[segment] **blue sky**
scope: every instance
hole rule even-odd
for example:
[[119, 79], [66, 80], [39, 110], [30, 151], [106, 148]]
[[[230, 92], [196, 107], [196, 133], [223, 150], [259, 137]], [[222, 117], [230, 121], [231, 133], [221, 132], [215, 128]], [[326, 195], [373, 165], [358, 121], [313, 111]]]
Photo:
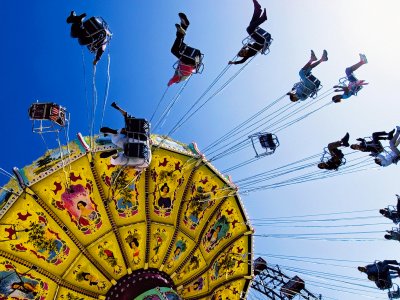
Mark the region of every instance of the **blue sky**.
[[[0, 113], [4, 142], [1, 151], [0, 167], [8, 171], [14, 166], [23, 167], [47, 151], [39, 136], [32, 133], [27, 111], [34, 101], [52, 101], [66, 106], [71, 114], [70, 139], [78, 132], [89, 134], [85, 90], [92, 91], [92, 57], [85, 48], [81, 49], [77, 42], [69, 37], [69, 27], [65, 20], [71, 10], [101, 16], [109, 23], [113, 36], [109, 49], [110, 59], [110, 88], [108, 102], [116, 101], [136, 116], [150, 118], [167, 85], [175, 59], [169, 51], [176, 33], [174, 25], [178, 21], [177, 12], [184, 11], [192, 21], [186, 36], [187, 44], [201, 49], [205, 56], [203, 74], [193, 76], [159, 132], [166, 133], [212, 82], [239, 49], [252, 13], [252, 0], [188, 1], [176, 0], [96, 1], [58, 0], [4, 2], [0, 14], [3, 21], [2, 70], [2, 109]], [[308, 59], [311, 48], [320, 56], [324, 48], [328, 50], [330, 60], [313, 71], [327, 91], [343, 75], [345, 67], [357, 62], [360, 51], [367, 55], [369, 63], [357, 71], [356, 76], [370, 83], [358, 95], [339, 104], [331, 105], [306, 119], [287, 128], [279, 135], [281, 146], [274, 155], [232, 172], [233, 181], [321, 152], [326, 145], [349, 132], [352, 141], [376, 131], [389, 130], [399, 123], [396, 91], [399, 81], [398, 69], [400, 65], [398, 32], [400, 3], [396, 0], [276, 1], [261, 0], [261, 5], [267, 8], [268, 20], [263, 26], [274, 38], [270, 55], [256, 57], [224, 91], [213, 99], [172, 136], [176, 139], [188, 143], [195, 140], [201, 149], [288, 91], [298, 79], [298, 72]], [[254, 252], [342, 260], [343, 267], [332, 266], [333, 261], [324, 260], [321, 265], [270, 257], [270, 263], [362, 279], [360, 291], [351, 291], [356, 285], [346, 285], [335, 280], [325, 282], [320, 278], [299, 275], [306, 280], [319, 282], [308, 289], [335, 299], [385, 298], [385, 293], [366, 288], [374, 285], [355, 269], [356, 261], [369, 262], [378, 259], [396, 259], [398, 248], [397, 242], [383, 240], [384, 230], [393, 226], [378, 215], [377, 209], [396, 203], [394, 194], [398, 193], [398, 167], [392, 166], [379, 170], [371, 170], [242, 196], [249, 218], [268, 218], [369, 210], [373, 211], [338, 216], [343, 217], [372, 217], [353, 221], [358, 227], [345, 227], [350, 221], [321, 223], [343, 227], [323, 228], [307, 228], [254, 226], [258, 234], [315, 233], [354, 231], [380, 232], [361, 235], [378, 239], [370, 242], [311, 240], [256, 237]], [[107, 51], [97, 67], [96, 80], [99, 98], [96, 127], [98, 131], [107, 72]], [[216, 162], [216, 167], [222, 170], [252, 157], [252, 151], [248, 150]], [[107, 106], [103, 123], [114, 128], [122, 125], [121, 117]], [[170, 88], [163, 105], [167, 104], [179, 89], [178, 85]], [[45, 137], [50, 146], [54, 146], [54, 135]], [[343, 286], [344, 293], [327, 284]], [[240, 66], [233, 66], [229, 71], [233, 74]], [[358, 234], [349, 234], [354, 239], [362, 237]], [[0, 180], [3, 184], [8, 179], [3, 176]]]

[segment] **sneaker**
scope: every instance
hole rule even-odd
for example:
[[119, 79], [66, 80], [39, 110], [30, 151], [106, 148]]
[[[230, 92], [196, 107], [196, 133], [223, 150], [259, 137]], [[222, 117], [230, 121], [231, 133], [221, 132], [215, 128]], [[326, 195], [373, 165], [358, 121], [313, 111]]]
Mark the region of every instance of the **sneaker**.
[[317, 59], [317, 58], [313, 50], [311, 50], [311, 54], [310, 61], [316, 61]]
[[365, 140], [362, 138], [358, 138], [355, 140], [362, 142]]
[[321, 58], [321, 61], [328, 61], [328, 54], [326, 50], [323, 50], [323, 54]]
[[349, 145], [349, 133], [345, 133], [347, 134], [341, 139], [342, 144], [344, 147], [348, 147]]
[[260, 19], [265, 20], [263, 21], [267, 20], [267, 17], [266, 8], [264, 8], [262, 15], [261, 14]]
[[113, 155], [118, 153], [118, 151], [116, 150], [110, 150], [112, 151], [103, 152], [100, 154], [100, 158], [107, 158]]
[[119, 131], [110, 128], [108, 127], [102, 127], [100, 130], [100, 132], [104, 133], [108, 134], [106, 133], [117, 134], [118, 132]]
[[179, 13], [178, 15], [180, 19], [182, 24], [187, 27], [191, 24], [190, 23], [187, 17], [184, 13]]
[[180, 26], [182, 25], [176, 24], [175, 23], [176, 30], [177, 28], [177, 33], [179, 33], [183, 35], [187, 34], [186, 33], [185, 30]]
[[111, 103], [111, 107], [112, 107], [116, 109], [118, 109], [118, 107], [116, 103], [117, 102], [113, 102]]
[[71, 11], [70, 15], [71, 16], [67, 17], [66, 21], [68, 24], [73, 23], [74, 17], [76, 17], [76, 15], [75, 11]]
[[395, 130], [394, 128], [393, 130], [388, 133], [388, 135], [387, 140], [391, 140], [393, 137]]
[[367, 64], [368, 62], [368, 61], [365, 54], [361, 54], [360, 52], [359, 57], [360, 55], [360, 61], [364, 63], [362, 64]]

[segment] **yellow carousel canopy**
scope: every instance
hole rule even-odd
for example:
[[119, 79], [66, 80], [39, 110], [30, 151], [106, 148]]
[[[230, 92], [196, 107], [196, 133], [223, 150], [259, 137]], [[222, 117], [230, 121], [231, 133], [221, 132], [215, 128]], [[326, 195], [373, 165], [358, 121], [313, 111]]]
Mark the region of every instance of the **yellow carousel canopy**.
[[[98, 138], [94, 141], [87, 138], [75, 141], [64, 147], [48, 152], [30, 165], [15, 171], [18, 180], [11, 179], [0, 193], [0, 299], [164, 299], [161, 295], [171, 299], [206, 299], [239, 299], [246, 294], [252, 276], [252, 232], [235, 186], [206, 161], [194, 144], [186, 145], [162, 136], [152, 135], [152, 162], [146, 170], [141, 172], [129, 167], [112, 165], [109, 158], [100, 158], [100, 153], [115, 148], [107, 138]], [[88, 151], [88, 144], [94, 145], [92, 151]]]

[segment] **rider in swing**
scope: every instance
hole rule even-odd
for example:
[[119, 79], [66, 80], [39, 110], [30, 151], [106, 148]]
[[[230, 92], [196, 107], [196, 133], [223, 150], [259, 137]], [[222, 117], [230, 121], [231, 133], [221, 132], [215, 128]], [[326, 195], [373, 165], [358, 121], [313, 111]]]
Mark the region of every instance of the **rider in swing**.
[[180, 19], [180, 24], [175, 24], [176, 30], [176, 38], [171, 48], [171, 52], [174, 56], [178, 58], [178, 64], [175, 71], [174, 76], [168, 81], [168, 86], [177, 83], [187, 80], [194, 73], [196, 73], [197, 66], [200, 64], [201, 54], [199, 50], [197, 55], [194, 59], [189, 57], [184, 56], [181, 51], [187, 46], [184, 42], [184, 38], [186, 34], [186, 31], [190, 23], [187, 17], [184, 13], [179, 13], [178, 15]]
[[267, 20], [266, 9], [261, 10], [261, 5], [256, 1], [258, 0], [253, 0], [254, 10], [252, 18], [246, 30], [249, 35], [254, 39], [255, 43], [253, 43], [246, 45], [238, 52], [237, 56], [243, 59], [236, 61], [229, 61], [228, 64], [242, 64], [250, 58], [254, 56], [259, 52], [263, 50], [265, 42], [270, 42], [265, 40], [265, 38], [257, 34], [254, 34], [257, 28], [263, 23]]
[[319, 65], [320, 63], [328, 60], [328, 54], [326, 50], [323, 51], [322, 57], [318, 60], [313, 50], [311, 50], [311, 55], [309, 60], [305, 66], [299, 71], [299, 75], [302, 81], [294, 85], [291, 91], [287, 93], [287, 94], [292, 102], [296, 102], [299, 100], [303, 101], [307, 99], [320, 85], [319, 81], [311, 81], [310, 78], [312, 69]]

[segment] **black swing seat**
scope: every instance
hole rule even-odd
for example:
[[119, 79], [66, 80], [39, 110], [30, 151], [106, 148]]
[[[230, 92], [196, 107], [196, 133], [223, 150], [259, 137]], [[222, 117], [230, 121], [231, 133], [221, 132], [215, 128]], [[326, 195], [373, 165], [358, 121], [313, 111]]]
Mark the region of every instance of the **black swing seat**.
[[[265, 132], [259, 132], [249, 136], [250, 139], [252, 143], [253, 148], [256, 154], [256, 158], [258, 158], [264, 156], [273, 154], [279, 146], [280, 144], [278, 139], [276, 135], [271, 133]], [[259, 147], [256, 142], [257, 141], [258, 141], [261, 147], [261, 150]]]
[[31, 120], [35, 120], [44, 121], [46, 120], [51, 121], [60, 126], [63, 127], [67, 124], [67, 114], [65, 108], [57, 104], [51, 102], [49, 103], [35, 103], [30, 106], [28, 113]]
[[102, 17], [91, 17], [91, 18], [83, 22], [83, 29], [85, 36], [78, 38], [80, 45], [86, 45], [91, 53], [96, 52], [103, 44], [108, 43], [111, 38], [112, 34], [107, 23], [106, 23]]
[[119, 153], [117, 157], [112, 157], [110, 161], [112, 164], [117, 165], [128, 166], [133, 167], [138, 170], [143, 170], [149, 166], [152, 158], [151, 150], [150, 141], [140, 141], [129, 137], [123, 146], [123, 151]]
[[[257, 27], [253, 33], [249, 36], [244, 39], [243, 38], [242, 44], [254, 50], [259, 52], [264, 55], [268, 54], [270, 51], [269, 49], [271, 44], [273, 40], [270, 33], [259, 27]], [[255, 48], [251, 47], [252, 43], [254, 43], [260, 46], [261, 47]], [[263, 40], [263, 43], [260, 43], [261, 40]]]
[[255, 277], [256, 276], [258, 275], [266, 269], [267, 269], [267, 263], [263, 258], [259, 257], [254, 261], [253, 265], [254, 273]]
[[313, 84], [311, 88], [306, 85], [303, 81], [301, 81], [297, 83], [293, 86], [292, 90], [295, 90], [298, 86], [302, 86], [303, 93], [301, 94], [301, 98], [306, 98], [310, 97], [310, 98], [314, 99], [318, 96], [318, 92], [322, 89], [323, 85], [322, 87], [320, 80], [315, 77], [314, 75], [310, 74], [307, 77], [308, 83], [309, 83]]
[[277, 146], [276, 141], [276, 137], [274, 138], [273, 134], [269, 133], [267, 133], [267, 134], [259, 136], [259, 140], [262, 147], [266, 149], [268, 148], [275, 149], [276, 149]]
[[145, 119], [140, 119], [131, 117], [127, 117], [126, 119], [125, 117], [125, 124], [126, 134], [128, 138], [135, 139], [141, 141], [148, 141], [150, 137], [150, 123]]
[[124, 144], [124, 155], [129, 158], [139, 158], [148, 161], [150, 157], [150, 151], [149, 147], [147, 143], [141, 142], [129, 142]]
[[[204, 66], [202, 62], [204, 57], [204, 53], [203, 55], [200, 50], [186, 45], [182, 46], [184, 47], [181, 47], [179, 52], [181, 57], [184, 58], [184, 61], [193, 66], [195, 66], [195, 72], [193, 73], [197, 73], [201, 74], [204, 68]], [[174, 68], [176, 69], [178, 63], [179, 62], [175, 63]]]
[[280, 290], [281, 295], [285, 297], [285, 299], [292, 299], [298, 294], [305, 288], [305, 282], [300, 277], [296, 275], [283, 285], [282, 286]]

